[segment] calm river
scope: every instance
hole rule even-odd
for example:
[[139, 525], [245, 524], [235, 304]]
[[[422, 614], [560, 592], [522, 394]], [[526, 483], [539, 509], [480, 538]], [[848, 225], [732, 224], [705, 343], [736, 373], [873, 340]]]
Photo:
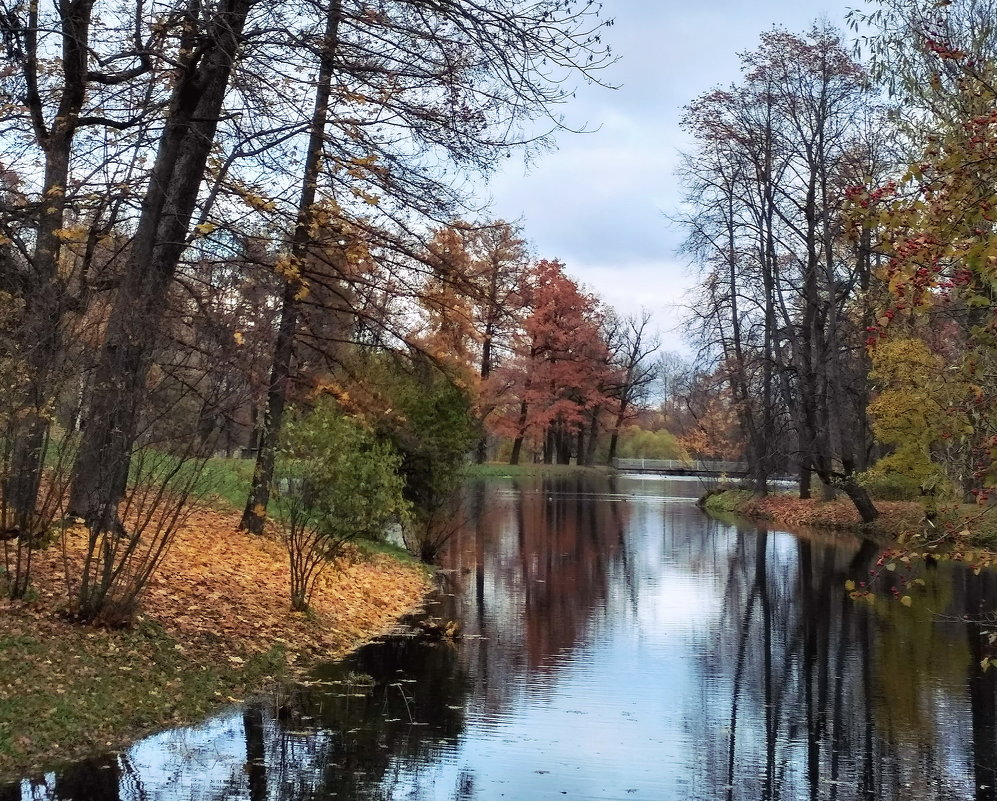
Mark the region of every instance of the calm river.
[[875, 606], [848, 599], [843, 583], [866, 575], [878, 552], [849, 537], [801, 536], [711, 521], [692, 505], [701, 488], [697, 481], [620, 477], [606, 480], [492, 479], [470, 485], [466, 525], [444, 556], [443, 588], [430, 614], [460, 622], [462, 637], [456, 642], [401, 638], [366, 647], [348, 663], [320, 672], [322, 683], [267, 703], [223, 713], [200, 726], [168, 731], [140, 741], [128, 751], [0, 789], [0, 801], [62, 799], [80, 801], [368, 799], [482, 801], [498, 799], [620, 799], [650, 801], [794, 799], [997, 799], [997, 670], [980, 670], [987, 643], [979, 626], [960, 619], [997, 607], [997, 579], [944, 565], [926, 572], [911, 609], [881, 598]]

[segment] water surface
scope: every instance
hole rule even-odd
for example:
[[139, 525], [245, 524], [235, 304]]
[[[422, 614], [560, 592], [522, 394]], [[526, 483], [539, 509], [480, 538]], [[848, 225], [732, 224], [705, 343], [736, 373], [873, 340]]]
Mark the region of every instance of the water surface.
[[344, 664], [326, 666], [316, 686], [216, 716], [201, 726], [167, 731], [141, 741], [128, 750], [0, 789], [0, 801], [193, 799], [218, 800], [390, 799], [476, 801], [500, 799], [628, 799], [658, 801], [789, 799], [990, 799], [997, 801], [997, 672], [980, 669], [988, 644], [980, 625], [962, 620], [997, 607], [994, 574], [975, 575], [947, 564], [926, 572], [911, 609], [882, 599], [873, 606], [847, 598], [845, 580], [863, 580], [879, 552], [852, 537], [805, 536], [711, 521], [691, 503], [702, 488], [697, 481], [620, 476], [615, 479], [492, 479], [469, 484], [465, 523], [444, 554], [441, 591], [429, 611], [433, 617], [460, 622], [462, 637], [456, 642], [407, 637], [368, 646]]

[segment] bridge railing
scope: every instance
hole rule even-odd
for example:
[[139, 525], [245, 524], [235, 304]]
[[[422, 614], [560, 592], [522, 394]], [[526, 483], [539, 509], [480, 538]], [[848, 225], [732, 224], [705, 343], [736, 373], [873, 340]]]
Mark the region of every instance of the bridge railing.
[[613, 460], [613, 467], [620, 471], [668, 472], [692, 474], [745, 474], [749, 471], [747, 462], [724, 461], [688, 460], [632, 459], [618, 458]]

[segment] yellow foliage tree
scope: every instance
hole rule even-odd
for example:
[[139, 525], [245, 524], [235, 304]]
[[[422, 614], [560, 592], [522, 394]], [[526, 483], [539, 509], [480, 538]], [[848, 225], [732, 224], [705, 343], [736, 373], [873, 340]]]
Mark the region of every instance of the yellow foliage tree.
[[924, 340], [913, 338], [885, 340], [872, 350], [871, 377], [880, 390], [868, 407], [873, 433], [879, 443], [894, 448], [889, 454], [879, 460], [868, 473], [873, 476], [898, 475], [919, 487], [923, 496], [934, 496], [948, 489], [950, 476], [947, 469], [958, 463], [953, 452], [964, 437], [972, 434], [973, 427], [960, 410], [959, 400], [967, 388], [959, 376], [950, 376], [940, 355], [932, 352]]

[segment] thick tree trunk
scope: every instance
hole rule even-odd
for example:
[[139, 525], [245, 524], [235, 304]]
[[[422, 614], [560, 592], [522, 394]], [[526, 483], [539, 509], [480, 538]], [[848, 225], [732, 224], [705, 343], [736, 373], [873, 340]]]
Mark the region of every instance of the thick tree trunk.
[[[240, 527], [252, 533], [262, 533], [266, 517], [279, 437], [287, 401], [298, 318], [297, 297], [300, 290], [300, 280], [288, 280], [282, 298], [281, 313], [273, 360], [263, 425], [259, 429], [259, 435], [256, 465]], [[310, 128], [308, 149], [305, 163], [295, 229], [291, 249], [291, 256], [299, 262], [306, 256], [311, 238], [309, 231], [318, 182], [322, 167], [322, 153], [328, 118], [341, 11], [341, 0], [333, 0], [329, 6], [326, 21], [325, 40], [318, 79], [318, 85]]]
[[610, 466], [612, 465], [615, 459], [618, 448], [619, 432], [614, 430], [611, 435], [606, 464]]
[[262, 534], [266, 518], [276, 457], [276, 450], [288, 394], [297, 322], [297, 304], [294, 298], [297, 289], [289, 282], [284, 290], [266, 406], [262, 423], [258, 428], [256, 463], [246, 505], [240, 523], [240, 528], [254, 534]]
[[484, 464], [487, 460], [488, 441], [487, 436], [483, 434], [476, 443], [475, 452], [475, 462], [478, 464]]
[[[32, 532], [49, 430], [48, 408], [54, 397], [62, 348], [62, 323], [66, 309], [65, 288], [59, 274], [60, 241], [56, 232], [64, 227], [65, 201], [72, 148], [78, 118], [85, 98], [88, 46], [93, 0], [77, 0], [62, 7], [62, 53], [63, 87], [57, 112], [50, 130], [45, 131], [41, 113], [41, 101], [36, 92], [26, 100], [32, 108], [36, 135], [45, 152], [43, 201], [40, 206], [30, 276], [25, 291], [24, 321], [19, 334], [19, 348], [25, 359], [28, 379], [26, 390], [15, 413], [17, 417], [9, 473], [3, 490], [4, 502], [13, 513], [13, 520], [3, 521], [26, 533]], [[37, 69], [37, 6], [33, 6], [28, 19], [26, 73], [34, 74]]]
[[183, 37], [181, 52], [186, 53], [178, 69], [170, 107], [121, 284], [109, 316], [105, 338], [96, 367], [91, 413], [77, 456], [70, 499], [70, 510], [93, 526], [108, 529], [116, 524], [117, 506], [125, 491], [131, 451], [135, 442], [155, 340], [149, 333], [157, 329], [165, 311], [168, 291], [186, 243], [186, 238], [246, 18], [253, 0], [230, 0], [214, 14], [206, 30], [199, 29], [200, 19], [189, 20], [194, 29]]
[[799, 492], [799, 498], [802, 500], [810, 499], [812, 492], [812, 480], [813, 472], [807, 466], [800, 469]]
[[595, 461], [595, 454], [598, 442], [598, 422], [599, 414], [598, 409], [594, 409], [592, 413], [589, 436], [588, 436], [584, 462], [585, 466], [592, 466]]
[[879, 512], [875, 506], [866, 488], [860, 484], [853, 476], [848, 476], [842, 483], [842, 488], [846, 494], [855, 506], [863, 523], [870, 523], [876, 520], [879, 516]]
[[622, 429], [627, 409], [627, 405], [625, 400], [620, 403], [620, 407], [616, 417], [611, 435], [607, 460], [607, 465], [612, 465], [613, 461], [616, 457], [619, 439]]
[[558, 424], [555, 435], [555, 453], [558, 465], [566, 465], [570, 464], [573, 438], [565, 428], [564, 424]]

